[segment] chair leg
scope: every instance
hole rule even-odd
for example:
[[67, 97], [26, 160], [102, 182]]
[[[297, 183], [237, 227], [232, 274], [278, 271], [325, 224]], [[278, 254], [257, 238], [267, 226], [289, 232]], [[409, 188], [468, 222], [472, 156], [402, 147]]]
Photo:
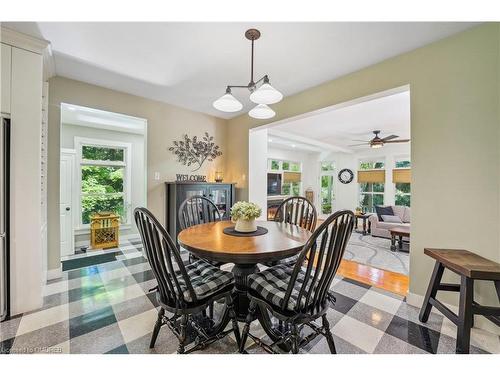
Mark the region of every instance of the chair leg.
[[229, 315], [232, 322], [233, 331], [234, 333], [238, 349], [240, 346], [241, 340], [239, 328], [237, 319], [236, 318], [236, 314], [234, 308], [234, 301], [233, 296], [228, 296], [226, 299], [227, 307], [229, 311]]
[[332, 333], [331, 332], [329, 322], [328, 322], [326, 314], [322, 316], [322, 324], [325, 331], [325, 334], [327, 341], [331, 354], [337, 354]]
[[179, 340], [179, 344], [178, 348], [177, 353], [180, 354], [184, 353], [185, 349], [184, 347], [186, 339], [186, 334], [187, 326], [188, 316], [189, 315], [185, 314], [181, 316], [180, 329], [180, 333], [178, 338]]
[[250, 325], [253, 319], [255, 312], [257, 304], [254, 300], [251, 300], [249, 306], [248, 314], [246, 318], [246, 322], [244, 326], [240, 343], [239, 352], [243, 354], [244, 350], [250, 327]]
[[162, 320], [164, 313], [165, 312], [163, 308], [160, 308], [157, 319], [155, 324], [150, 343], [150, 348], [154, 348], [155, 343], [161, 327], [162, 325]]
[[461, 278], [460, 294], [459, 307], [459, 315], [457, 331], [456, 352], [458, 354], [465, 353], [469, 353], [470, 347], [470, 337], [473, 318], [472, 308], [473, 296], [474, 280], [463, 275]]
[[438, 290], [444, 270], [444, 266], [438, 261], [436, 262], [423, 303], [419, 316], [419, 320], [424, 323], [428, 320], [432, 307], [433, 306], [429, 303], [430, 297], [435, 298], [437, 294]]
[[291, 330], [291, 337], [292, 343], [291, 348], [292, 354], [298, 354], [299, 350], [299, 340], [300, 338], [297, 325], [294, 323], [292, 323]]
[[214, 314], [214, 302], [213, 302], [211, 303], [210, 303], [208, 308], [209, 312], [209, 317], [212, 321], [213, 320]]

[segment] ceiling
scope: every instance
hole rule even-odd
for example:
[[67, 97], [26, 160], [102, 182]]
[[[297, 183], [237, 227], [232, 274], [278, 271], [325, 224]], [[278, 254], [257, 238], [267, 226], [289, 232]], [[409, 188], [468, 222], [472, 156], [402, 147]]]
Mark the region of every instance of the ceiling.
[[50, 41], [57, 75], [177, 105], [186, 108], [224, 118], [231, 118], [246, 112], [252, 107], [246, 89], [234, 90], [234, 94], [244, 105], [243, 111], [235, 113], [222, 113], [212, 108], [212, 102], [223, 94], [227, 84], [246, 85], [250, 79], [250, 43], [244, 36], [245, 29], [257, 27], [263, 35], [255, 44], [255, 76], [269, 75], [273, 86], [287, 96], [438, 40], [471, 27], [474, 23], [443, 22], [391, 23], [373, 22], [277, 23], [177, 23], [75, 22], [69, 23], [49, 22], [33, 23], [5, 22], [3, 26]]
[[[340, 151], [350, 152], [367, 149], [368, 146], [351, 147], [351, 145], [360, 143], [364, 140], [368, 141], [374, 137], [373, 130], [381, 130], [380, 138], [393, 134], [397, 135], [402, 139], [410, 139], [410, 91], [404, 91], [396, 94], [389, 95], [336, 109], [321, 111], [321, 113], [305, 116], [272, 126], [268, 130], [273, 146], [284, 147], [296, 147], [300, 148], [302, 144], [328, 149], [336, 148]], [[280, 142], [274, 142], [274, 137], [279, 138]], [[391, 147], [390, 144], [383, 147]]]

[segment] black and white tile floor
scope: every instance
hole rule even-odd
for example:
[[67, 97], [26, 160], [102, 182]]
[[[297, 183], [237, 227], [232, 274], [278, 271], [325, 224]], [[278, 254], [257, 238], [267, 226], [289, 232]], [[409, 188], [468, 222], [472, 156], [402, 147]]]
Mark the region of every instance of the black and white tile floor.
[[[163, 327], [158, 338], [155, 349], [149, 349], [150, 336], [157, 314], [154, 293], [148, 291], [155, 286], [155, 281], [146, 259], [142, 256], [140, 240], [130, 240], [111, 255], [95, 259], [96, 265], [87, 265], [88, 256], [82, 256], [65, 265], [69, 268], [86, 266], [65, 271], [62, 278], [48, 283], [45, 289], [44, 306], [40, 310], [14, 317], [0, 324], [0, 353], [175, 353], [177, 346], [177, 340], [167, 327]], [[427, 325], [418, 322], [418, 309], [405, 303], [402, 297], [350, 280], [339, 277], [334, 280], [332, 287], [337, 299], [336, 305], [329, 311], [328, 316], [339, 353], [454, 353], [456, 329], [452, 323], [438, 314], [432, 314]], [[473, 328], [471, 353], [500, 353], [500, 336]], [[233, 338], [228, 336], [199, 353], [235, 353], [237, 349]], [[319, 337], [301, 351], [309, 353], [329, 353], [325, 338]], [[263, 353], [263, 351], [249, 340], [248, 353]], [[255, 321], [252, 331], [265, 337], [262, 330]]]

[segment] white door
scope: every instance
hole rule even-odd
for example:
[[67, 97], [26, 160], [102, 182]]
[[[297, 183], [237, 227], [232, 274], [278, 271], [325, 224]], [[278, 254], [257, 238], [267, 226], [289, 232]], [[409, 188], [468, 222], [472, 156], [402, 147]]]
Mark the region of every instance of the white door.
[[73, 212], [73, 198], [74, 166], [74, 154], [66, 153], [61, 153], [60, 168], [60, 228], [61, 250], [61, 256], [65, 256], [74, 254]]

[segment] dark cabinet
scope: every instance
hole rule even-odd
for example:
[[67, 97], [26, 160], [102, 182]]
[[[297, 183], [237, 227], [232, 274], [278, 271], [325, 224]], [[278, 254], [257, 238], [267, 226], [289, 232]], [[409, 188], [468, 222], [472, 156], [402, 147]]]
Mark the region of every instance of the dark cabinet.
[[166, 228], [173, 240], [177, 241], [177, 236], [181, 229], [180, 228], [178, 218], [178, 210], [182, 202], [186, 199], [196, 195], [209, 198], [218, 208], [222, 216], [223, 220], [230, 220], [230, 207], [234, 204], [235, 194], [235, 183], [229, 183], [180, 182], [166, 182], [166, 197], [165, 222]]

